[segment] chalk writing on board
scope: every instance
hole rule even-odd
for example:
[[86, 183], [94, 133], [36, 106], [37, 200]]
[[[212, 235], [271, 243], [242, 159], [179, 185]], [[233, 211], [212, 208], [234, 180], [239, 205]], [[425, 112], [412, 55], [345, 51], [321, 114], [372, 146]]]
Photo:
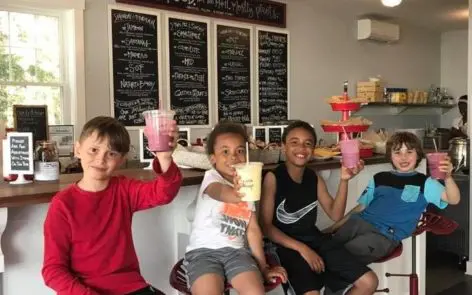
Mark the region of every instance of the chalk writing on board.
[[288, 35], [284, 33], [269, 32], [260, 30], [258, 33], [258, 55], [259, 107], [259, 123], [284, 121], [288, 119]]
[[144, 111], [158, 108], [158, 95], [159, 91], [158, 76], [158, 19], [156, 15], [151, 15], [127, 11], [117, 10], [113, 9], [111, 18], [112, 36], [113, 93], [113, 105], [115, 118], [127, 126], [140, 126], [144, 125], [144, 120], [141, 114]]
[[48, 139], [48, 114], [46, 105], [14, 105], [14, 122], [16, 131], [21, 132], [29, 132], [33, 133], [33, 142], [35, 142]]
[[32, 168], [30, 166], [31, 148], [29, 144], [29, 140], [28, 136], [10, 136], [10, 151], [11, 171], [28, 171]]
[[171, 109], [176, 112], [176, 120], [179, 125], [209, 125], [209, 105], [208, 82], [208, 32], [207, 23], [173, 18], [168, 18], [169, 50], [169, 73]]
[[251, 31], [245, 28], [217, 25], [217, 72], [218, 94], [218, 120], [228, 120], [239, 123], [251, 123], [251, 42]]
[[281, 143], [282, 141], [282, 129], [279, 127], [272, 127], [274, 128], [269, 128], [269, 137], [268, 142], [271, 143]]
[[266, 132], [265, 128], [256, 128], [255, 131], [255, 140], [259, 140], [263, 142], [266, 142]]

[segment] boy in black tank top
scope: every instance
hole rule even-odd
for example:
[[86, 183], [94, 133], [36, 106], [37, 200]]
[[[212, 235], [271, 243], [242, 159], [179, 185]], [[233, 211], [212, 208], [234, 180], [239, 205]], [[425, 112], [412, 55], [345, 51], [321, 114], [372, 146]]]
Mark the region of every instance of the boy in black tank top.
[[314, 171], [306, 167], [311, 158], [316, 141], [316, 135], [314, 130], [307, 122], [297, 121], [287, 127], [282, 138], [287, 160], [273, 171], [266, 174], [263, 183], [263, 189], [260, 207], [263, 228], [265, 235], [277, 245], [277, 253], [283, 267], [287, 270], [290, 283], [297, 295], [319, 295], [323, 286], [327, 286], [330, 290], [335, 292], [345, 289], [350, 289], [344, 294], [355, 295], [370, 295], [375, 292], [378, 282], [376, 275], [365, 265], [361, 263], [340, 244], [331, 239], [329, 235], [323, 235], [316, 226], [317, 208], [319, 204], [333, 221], [341, 220], [345, 212], [348, 184], [348, 180], [355, 176], [364, 167], [362, 162], [354, 169], [341, 168], [341, 179], [335, 199], [329, 195], [324, 180], [316, 175]]

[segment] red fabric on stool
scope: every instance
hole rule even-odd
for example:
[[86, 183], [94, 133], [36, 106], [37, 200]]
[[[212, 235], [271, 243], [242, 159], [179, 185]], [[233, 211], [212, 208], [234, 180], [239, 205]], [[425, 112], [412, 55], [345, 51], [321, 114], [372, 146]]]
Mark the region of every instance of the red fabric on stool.
[[403, 245], [401, 242], [391, 253], [384, 257], [374, 262], [376, 263], [380, 263], [385, 262], [394, 258], [399, 257], [402, 253], [403, 249]]

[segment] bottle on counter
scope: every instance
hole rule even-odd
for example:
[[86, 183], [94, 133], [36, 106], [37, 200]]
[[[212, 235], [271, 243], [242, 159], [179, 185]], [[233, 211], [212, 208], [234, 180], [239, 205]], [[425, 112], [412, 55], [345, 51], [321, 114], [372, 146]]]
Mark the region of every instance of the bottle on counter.
[[34, 156], [34, 176], [35, 180], [40, 181], [54, 181], [59, 179], [60, 164], [59, 163], [59, 155], [57, 145], [55, 141], [37, 141]]

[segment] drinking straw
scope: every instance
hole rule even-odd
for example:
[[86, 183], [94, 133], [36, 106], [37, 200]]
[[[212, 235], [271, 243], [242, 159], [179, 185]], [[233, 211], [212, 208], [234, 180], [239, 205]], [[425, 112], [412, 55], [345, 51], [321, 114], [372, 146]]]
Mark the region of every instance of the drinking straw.
[[342, 128], [344, 133], [345, 133], [348, 139], [351, 139], [353, 138], [350, 138], [349, 133], [347, 133], [345, 128], [342, 124], [341, 126]]
[[436, 152], [438, 152], [438, 150], [435, 138], [432, 138], [434, 146]]
[[249, 160], [249, 144], [250, 143], [246, 142], [246, 164], [248, 164]]

